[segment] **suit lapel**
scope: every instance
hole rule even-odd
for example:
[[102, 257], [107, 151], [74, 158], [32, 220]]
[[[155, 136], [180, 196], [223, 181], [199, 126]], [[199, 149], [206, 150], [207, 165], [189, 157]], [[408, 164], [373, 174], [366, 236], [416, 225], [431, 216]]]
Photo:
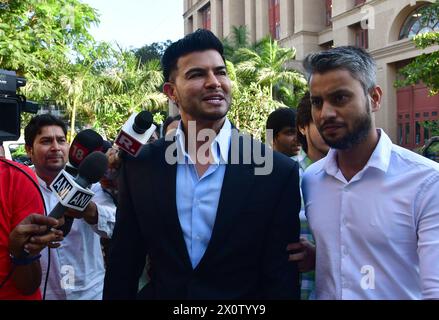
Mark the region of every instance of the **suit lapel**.
[[165, 236], [171, 239], [171, 245], [177, 249], [177, 253], [185, 266], [186, 267], [192, 269], [192, 267], [180, 223], [177, 210], [176, 201], [176, 184], [177, 164], [168, 164], [165, 157], [166, 149], [174, 142], [170, 141], [165, 141], [163, 150], [160, 153], [156, 174], [154, 181], [158, 182], [156, 190], [159, 192], [155, 198], [159, 201], [157, 208], [163, 215], [165, 231]]
[[221, 193], [214, 225], [210, 241], [204, 255], [196, 269], [200, 269], [208, 262], [211, 255], [212, 255], [223, 246], [229, 230], [234, 224], [233, 222], [236, 216], [240, 214], [243, 205], [248, 197], [247, 196], [254, 179], [254, 166], [251, 164], [243, 164], [242, 147], [242, 140], [240, 137], [239, 148], [239, 164], [231, 164], [231, 149], [229, 153], [228, 165], [227, 165], [221, 190]]

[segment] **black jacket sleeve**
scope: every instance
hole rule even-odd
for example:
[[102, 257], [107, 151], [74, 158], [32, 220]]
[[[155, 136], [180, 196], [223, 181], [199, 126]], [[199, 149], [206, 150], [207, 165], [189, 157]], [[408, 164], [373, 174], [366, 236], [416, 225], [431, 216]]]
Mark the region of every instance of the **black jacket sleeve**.
[[138, 224], [131, 196], [130, 187], [129, 179], [130, 160], [122, 166], [119, 184], [119, 200], [118, 209], [116, 215], [116, 222], [110, 247], [109, 265], [106, 271], [103, 298], [104, 300], [123, 299], [135, 299], [137, 294], [139, 279], [145, 265], [146, 257], [146, 246]]
[[301, 203], [301, 199], [299, 185], [299, 175], [297, 162], [295, 166], [287, 173], [283, 175], [283, 187], [279, 197], [277, 206], [273, 213], [272, 221], [265, 243], [265, 247], [263, 269], [263, 284], [265, 299], [300, 299], [300, 293], [299, 272], [296, 264], [288, 261], [287, 243], [298, 242], [300, 238], [300, 225], [299, 214]]

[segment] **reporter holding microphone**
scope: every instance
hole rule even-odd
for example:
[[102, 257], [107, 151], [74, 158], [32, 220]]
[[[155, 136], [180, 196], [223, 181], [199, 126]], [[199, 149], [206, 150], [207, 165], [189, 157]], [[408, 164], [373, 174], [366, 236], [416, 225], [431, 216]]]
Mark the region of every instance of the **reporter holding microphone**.
[[41, 293], [39, 289], [42, 277], [40, 262], [40, 252], [48, 245], [52, 247], [59, 247], [59, 242], [63, 239], [61, 230], [54, 230], [47, 233], [48, 227], [56, 227], [60, 224], [56, 219], [44, 216], [43, 201], [39, 193], [35, 176], [31, 170], [21, 165], [5, 160], [0, 160], [0, 300], [41, 300]]
[[[103, 257], [100, 244], [100, 237], [111, 238], [115, 221], [115, 206], [110, 196], [103, 191], [99, 184], [95, 183], [91, 188], [93, 197], [83, 211], [67, 209], [65, 216], [74, 218], [71, 230], [65, 237], [61, 247], [51, 250], [43, 250], [41, 259], [43, 278], [41, 285], [42, 292], [47, 300], [100, 300], [102, 296], [103, 284], [105, 272]], [[44, 114], [34, 117], [25, 128], [25, 134], [26, 150], [32, 161], [44, 199], [48, 215], [60, 202], [55, 192], [49, 187], [58, 175], [66, 166], [69, 150], [69, 146], [66, 140], [67, 129], [63, 121], [51, 115]], [[80, 145], [75, 145], [75, 139], [71, 147], [81, 147]], [[95, 150], [87, 150], [87, 154]], [[82, 148], [86, 145], [82, 142]]]

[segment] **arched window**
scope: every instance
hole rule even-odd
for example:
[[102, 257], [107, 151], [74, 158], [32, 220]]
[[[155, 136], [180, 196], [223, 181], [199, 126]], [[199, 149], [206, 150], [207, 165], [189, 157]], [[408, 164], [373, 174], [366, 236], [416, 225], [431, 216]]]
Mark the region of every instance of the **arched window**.
[[418, 8], [409, 15], [405, 21], [401, 30], [399, 37], [399, 39], [412, 38], [418, 34], [420, 34], [428, 32], [439, 31], [439, 21], [437, 16], [429, 12], [423, 14], [421, 10], [425, 8], [430, 5], [425, 5]]

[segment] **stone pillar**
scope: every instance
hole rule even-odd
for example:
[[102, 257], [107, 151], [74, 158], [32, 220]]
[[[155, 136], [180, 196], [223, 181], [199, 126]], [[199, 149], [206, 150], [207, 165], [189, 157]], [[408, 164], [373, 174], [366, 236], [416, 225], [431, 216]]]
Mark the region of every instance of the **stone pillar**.
[[245, 24], [247, 28], [248, 34], [248, 39], [250, 43], [255, 43], [256, 41], [256, 9], [255, 0], [245, 0]]
[[280, 0], [280, 26], [281, 30], [280, 39], [283, 39], [288, 37], [289, 36], [294, 34], [294, 0]]
[[223, 0], [212, 0], [210, 1], [211, 7], [211, 30], [217, 37], [222, 38], [223, 38], [224, 34], [223, 29]]
[[333, 0], [332, 3], [332, 17], [336, 17], [336, 16], [345, 12], [348, 11], [354, 7], [354, 0]]
[[185, 35], [190, 33], [193, 32], [193, 16], [191, 16], [186, 19], [185, 18], [184, 27], [184, 33]]
[[231, 32], [233, 26], [245, 25], [245, 0], [223, 0], [223, 13], [224, 18], [223, 25], [223, 34], [226, 38]]
[[258, 41], [269, 34], [269, 21], [268, 16], [269, 8], [268, 1], [266, 0], [255, 0], [256, 2], [256, 9], [255, 11], [257, 24], [256, 22], [256, 41]]

